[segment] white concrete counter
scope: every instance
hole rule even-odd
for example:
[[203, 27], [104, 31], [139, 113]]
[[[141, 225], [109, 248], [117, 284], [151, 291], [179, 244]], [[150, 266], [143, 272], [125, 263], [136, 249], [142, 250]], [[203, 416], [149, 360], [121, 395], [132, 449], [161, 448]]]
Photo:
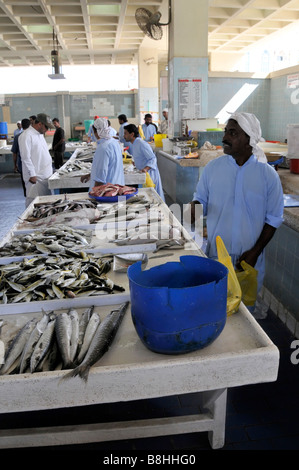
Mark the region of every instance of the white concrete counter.
[[[44, 428], [5, 430], [0, 430], [0, 448], [10, 448], [72, 444], [116, 440], [193, 432], [209, 431], [209, 438], [213, 449], [224, 446], [226, 405], [226, 388], [257, 383], [276, 381], [279, 359], [278, 350], [243, 305], [239, 312], [229, 317], [222, 333], [211, 345], [199, 351], [177, 356], [168, 356], [151, 352], [141, 342], [134, 328], [129, 310], [126, 314], [111, 348], [91, 370], [86, 385], [79, 377], [62, 381], [65, 371], [58, 371], [16, 375], [0, 377], [0, 413], [40, 410], [126, 401], [198, 392], [202, 392], [203, 413], [196, 415], [84, 425], [60, 426], [56, 428]], [[102, 315], [108, 313], [112, 308], [106, 306], [98, 310]]]

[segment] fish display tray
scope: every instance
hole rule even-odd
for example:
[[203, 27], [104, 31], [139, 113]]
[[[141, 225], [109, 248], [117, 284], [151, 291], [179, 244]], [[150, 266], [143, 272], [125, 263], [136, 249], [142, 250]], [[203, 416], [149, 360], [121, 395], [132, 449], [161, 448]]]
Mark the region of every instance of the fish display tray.
[[[35, 204], [46, 203], [44, 204], [55, 202], [59, 199], [63, 199], [65, 195], [68, 200], [75, 201], [85, 200], [83, 199], [91, 200], [88, 196], [88, 192], [81, 192], [79, 193], [69, 193], [57, 195], [41, 196], [36, 197], [33, 202], [29, 205], [12, 228], [11, 232], [28, 229], [28, 225], [25, 227], [22, 221], [31, 216], [32, 216]], [[157, 202], [163, 203], [162, 199], [159, 196], [153, 188], [142, 188], [138, 190], [138, 196], [145, 196], [147, 200]], [[33, 227], [39, 229], [41, 227]], [[82, 227], [78, 225], [77, 228], [78, 228]], [[74, 218], [76, 214], [74, 211]], [[74, 225], [73, 228], [76, 228]], [[107, 202], [107, 200], [104, 201]]]
[[[82, 183], [80, 176], [76, 176], [71, 173], [67, 173], [61, 176], [56, 170], [49, 179], [48, 184], [50, 190], [56, 189], [79, 188], [89, 188], [90, 182], [86, 182]], [[135, 170], [128, 173], [125, 172], [124, 177], [126, 185], [141, 185], [145, 183], [146, 175], [138, 170]], [[77, 148], [66, 163], [61, 168], [62, 170], [67, 168], [73, 161], [80, 158], [80, 153], [83, 148]]]
[[57, 298], [46, 300], [38, 300], [27, 302], [5, 303], [7, 304], [0, 303], [0, 315], [6, 315], [19, 313], [36, 312], [58, 310], [64, 308], [77, 308], [85, 306], [88, 307], [94, 305], [108, 305], [120, 303], [129, 300], [130, 295], [129, 292], [129, 285], [126, 273], [115, 273], [112, 268], [107, 274], [107, 277], [115, 284], [124, 288], [124, 292], [106, 293], [106, 292], [88, 296], [86, 295], [79, 296], [72, 298], [64, 297], [66, 298]]
[[106, 294], [94, 296], [71, 298], [42, 301], [23, 302], [6, 304], [0, 304], [0, 316], [15, 314], [25, 314], [30, 312], [35, 313], [44, 311], [49, 312], [63, 309], [78, 308], [97, 306], [105, 306], [109, 305], [120, 304], [126, 301], [130, 300], [130, 295], [126, 288], [126, 292], [114, 294]]
[[[121, 303], [129, 299], [129, 283], [126, 273], [116, 273], [112, 270], [107, 273], [107, 277], [113, 281], [117, 285], [124, 287], [124, 291], [119, 293], [94, 295], [81, 297], [46, 300], [0, 304], [0, 315], [4, 315], [28, 312], [39, 312], [62, 308], [67, 308], [69, 305], [75, 307], [93, 305], [96, 300], [102, 305], [109, 305], [113, 303]], [[96, 245], [93, 249], [83, 250], [89, 253], [113, 254], [126, 253], [154, 252], [157, 247], [156, 243], [144, 243], [129, 245], [119, 245], [98, 239], [95, 234], [94, 238], [98, 241]], [[162, 203], [163, 212], [169, 215], [169, 210], [153, 188], [141, 189], [139, 195], [145, 195], [149, 201]], [[28, 217], [32, 212], [35, 203], [49, 202], [56, 201], [60, 195], [53, 195], [51, 196], [43, 196], [37, 197], [25, 211], [21, 219]], [[0, 265], [7, 264], [11, 262], [20, 261], [29, 255], [6, 258], [0, 258]], [[22, 228], [22, 224], [18, 221], [7, 236], [2, 242], [9, 241], [13, 234]], [[82, 199], [84, 195], [87, 198], [87, 193], [76, 193], [72, 194], [68, 194], [67, 197], [74, 200]], [[174, 250], [174, 258], [182, 254], [181, 250]], [[193, 245], [193, 239], [189, 242]], [[88, 226], [87, 229], [92, 228]]]
[[93, 196], [89, 193], [88, 193], [90, 198], [93, 199], [94, 199], [100, 202], [109, 203], [118, 202], [118, 199], [121, 198], [126, 197], [124, 198], [128, 199], [138, 194], [138, 190], [135, 191], [135, 192], [128, 194], [120, 196], [102, 197]]

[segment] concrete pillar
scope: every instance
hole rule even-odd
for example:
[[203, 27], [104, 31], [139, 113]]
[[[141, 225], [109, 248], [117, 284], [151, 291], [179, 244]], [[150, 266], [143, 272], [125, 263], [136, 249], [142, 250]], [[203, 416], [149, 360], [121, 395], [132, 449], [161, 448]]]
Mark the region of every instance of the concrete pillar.
[[66, 140], [72, 136], [71, 128], [70, 115], [70, 110], [69, 99], [70, 93], [67, 91], [58, 91], [57, 94], [57, 102], [58, 114], [57, 116], [60, 122], [61, 127], [64, 129], [65, 133]]
[[138, 59], [139, 81], [139, 100], [140, 120], [140, 124], [144, 124], [144, 115], [148, 113], [152, 114], [154, 123], [158, 125], [159, 113], [159, 97], [158, 86], [159, 82], [158, 67], [158, 55], [157, 50], [150, 48], [140, 48]]
[[[169, 27], [169, 64], [168, 71], [169, 103], [169, 136], [181, 135], [181, 121], [182, 117], [189, 118], [197, 117], [207, 118], [208, 101], [208, 0], [172, 0], [172, 18]], [[190, 116], [182, 116], [183, 112], [191, 114]]]

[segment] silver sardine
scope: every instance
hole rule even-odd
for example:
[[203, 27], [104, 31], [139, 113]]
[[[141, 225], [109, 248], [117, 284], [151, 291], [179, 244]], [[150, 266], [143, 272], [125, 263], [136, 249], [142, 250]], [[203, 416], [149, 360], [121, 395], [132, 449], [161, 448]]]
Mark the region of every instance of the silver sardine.
[[86, 382], [88, 378], [90, 367], [98, 361], [108, 350], [112, 343], [128, 307], [129, 302], [125, 302], [118, 310], [111, 311], [99, 325], [84, 359], [82, 363], [63, 378], [70, 378], [78, 375]]

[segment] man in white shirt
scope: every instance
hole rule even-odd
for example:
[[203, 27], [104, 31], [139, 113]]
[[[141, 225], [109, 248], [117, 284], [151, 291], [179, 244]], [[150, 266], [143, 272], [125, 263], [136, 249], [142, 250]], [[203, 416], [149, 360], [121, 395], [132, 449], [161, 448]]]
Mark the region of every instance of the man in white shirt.
[[14, 137], [15, 137], [20, 134], [21, 134], [23, 130], [22, 128], [21, 121], [17, 121], [17, 129], [14, 130]]
[[26, 208], [32, 202], [35, 197], [52, 194], [48, 187], [48, 178], [53, 174], [52, 162], [52, 158], [49, 152], [47, 144], [44, 135], [49, 128], [54, 129], [54, 126], [49, 116], [43, 113], [41, 113], [36, 116], [35, 122], [25, 131], [20, 135], [19, 142], [20, 152], [22, 156], [22, 167], [23, 177], [26, 188]]
[[164, 108], [162, 113], [164, 118], [161, 123], [161, 134], [168, 134], [168, 109], [166, 108]]

